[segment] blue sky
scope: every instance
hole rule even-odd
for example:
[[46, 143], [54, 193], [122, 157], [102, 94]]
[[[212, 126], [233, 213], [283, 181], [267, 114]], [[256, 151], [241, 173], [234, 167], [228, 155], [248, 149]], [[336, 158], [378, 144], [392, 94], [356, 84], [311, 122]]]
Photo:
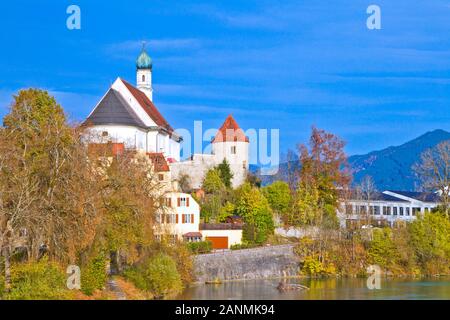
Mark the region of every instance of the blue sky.
[[[144, 39], [153, 61], [154, 102], [174, 128], [193, 128], [193, 120], [203, 120], [205, 128], [218, 127], [231, 112], [242, 128], [280, 128], [281, 151], [306, 141], [312, 124], [337, 134], [348, 143], [346, 149], [349, 154], [362, 153], [405, 142], [427, 131], [439, 128], [450, 130], [450, 1], [436, 0], [409, 1], [351, 0], [319, 1], [206, 1], [183, 3], [172, 1], [126, 1], [58, 0], [22, 1], [3, 2], [0, 14], [0, 115], [6, 113], [12, 94], [22, 87], [43, 87], [54, 94], [72, 119], [81, 120], [85, 117], [118, 75], [135, 83], [135, 60]], [[79, 5], [82, 12], [82, 30], [69, 31], [66, 27], [66, 8], [71, 4]], [[366, 25], [366, 8], [371, 4], [380, 5], [382, 12], [382, 30], [367, 30]]]

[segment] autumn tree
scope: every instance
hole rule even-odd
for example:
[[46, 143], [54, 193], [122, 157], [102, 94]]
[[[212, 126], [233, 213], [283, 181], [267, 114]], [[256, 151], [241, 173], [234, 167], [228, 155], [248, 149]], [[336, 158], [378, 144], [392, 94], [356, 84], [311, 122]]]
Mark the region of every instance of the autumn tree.
[[420, 158], [420, 162], [415, 164], [413, 168], [421, 181], [423, 189], [425, 189], [433, 192], [438, 191], [441, 196], [441, 200], [444, 207], [444, 210], [447, 215], [449, 214], [450, 194], [450, 141], [445, 141], [440, 143], [436, 146], [423, 152]]
[[164, 214], [163, 188], [155, 174], [151, 174], [152, 168], [148, 158], [134, 152], [126, 152], [108, 158], [100, 157], [107, 161], [99, 161], [99, 167], [103, 173], [101, 187], [101, 212], [97, 226], [95, 243], [89, 255], [94, 256], [100, 252], [112, 253], [116, 258], [114, 262], [120, 271], [121, 260], [127, 263], [134, 263], [139, 257], [139, 249], [149, 247], [154, 238], [154, 227], [156, 220], [156, 213]]
[[347, 158], [344, 151], [345, 143], [335, 135], [313, 127], [309, 143], [308, 145], [299, 145], [300, 163], [301, 167], [298, 187], [296, 195], [296, 205], [300, 215], [308, 216], [312, 217], [312, 224], [327, 226], [336, 226], [336, 210], [339, 204], [340, 192], [348, 189], [351, 178], [347, 164]]
[[[25, 244], [28, 254], [28, 259], [32, 261], [38, 258], [44, 247], [51, 258], [63, 261], [73, 261], [78, 250], [89, 244], [87, 240], [90, 227], [95, 224], [95, 202], [97, 178], [87, 162], [86, 149], [80, 141], [78, 131], [68, 126], [61, 106], [45, 91], [33, 89], [20, 91], [14, 98], [10, 113], [4, 117], [4, 126], [0, 133], [0, 209], [1, 247], [6, 261], [8, 261], [15, 241], [20, 240]], [[8, 274], [5, 279], [8, 283]]]

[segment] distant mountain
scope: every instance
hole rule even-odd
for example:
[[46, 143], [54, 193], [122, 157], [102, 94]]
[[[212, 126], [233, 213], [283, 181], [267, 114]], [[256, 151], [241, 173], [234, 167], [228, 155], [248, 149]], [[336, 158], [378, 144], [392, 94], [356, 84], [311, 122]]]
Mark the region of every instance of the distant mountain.
[[436, 130], [426, 133], [413, 140], [399, 146], [392, 146], [379, 151], [374, 151], [364, 155], [354, 155], [349, 158], [349, 162], [353, 170], [354, 183], [358, 183], [365, 175], [369, 175], [373, 178], [378, 190], [397, 190], [414, 191], [419, 184], [412, 169], [413, 164], [420, 160], [420, 154], [427, 149], [431, 148], [442, 142], [450, 139], [450, 133], [443, 130]]
[[[421, 153], [427, 149], [431, 148], [442, 142], [450, 139], [450, 133], [443, 130], [436, 130], [426, 133], [413, 140], [398, 146], [392, 146], [382, 150], [374, 151], [364, 155], [356, 155], [352, 156], [348, 159], [353, 171], [354, 184], [358, 184], [365, 175], [371, 175], [378, 190], [396, 190], [413, 191], [420, 185], [412, 169], [413, 164], [419, 161]], [[280, 164], [279, 173], [277, 176], [261, 176], [264, 185], [272, 183], [275, 180], [285, 180], [290, 170], [298, 169], [299, 165], [296, 161], [289, 164], [285, 163]], [[258, 173], [258, 167], [251, 167], [251, 172]]]

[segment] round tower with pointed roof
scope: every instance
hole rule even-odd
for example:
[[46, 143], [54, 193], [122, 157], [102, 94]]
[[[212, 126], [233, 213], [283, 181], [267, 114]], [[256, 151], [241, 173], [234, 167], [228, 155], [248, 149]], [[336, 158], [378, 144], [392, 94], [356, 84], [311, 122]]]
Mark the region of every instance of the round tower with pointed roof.
[[230, 168], [233, 173], [233, 179], [232, 183], [234, 188], [244, 183], [246, 178], [249, 167], [249, 139], [240, 127], [231, 114], [230, 113], [212, 141], [212, 151], [216, 164], [221, 163], [225, 158], [230, 166]]
[[137, 88], [146, 94], [151, 101], [153, 101], [152, 96], [153, 98], [152, 79], [152, 61], [145, 48], [145, 42], [142, 47], [142, 50], [136, 61], [137, 77]]

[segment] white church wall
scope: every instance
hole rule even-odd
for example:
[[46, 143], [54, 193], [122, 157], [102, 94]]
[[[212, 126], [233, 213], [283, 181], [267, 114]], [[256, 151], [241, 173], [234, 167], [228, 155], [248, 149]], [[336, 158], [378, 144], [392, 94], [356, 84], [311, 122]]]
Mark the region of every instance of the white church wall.
[[[130, 126], [116, 125], [97, 125], [90, 128], [92, 135], [91, 135], [96, 142], [107, 142], [124, 143], [125, 148], [135, 148], [139, 150], [145, 150], [146, 142], [146, 132], [138, 128]], [[107, 132], [107, 135], [104, 133]]]
[[147, 152], [151, 152], [152, 153], [157, 152], [157, 136], [158, 132], [156, 131], [149, 131], [147, 134]]
[[180, 143], [172, 139], [170, 139], [169, 142], [169, 157], [175, 159], [176, 161], [180, 161], [180, 154], [181, 150], [180, 147]]

